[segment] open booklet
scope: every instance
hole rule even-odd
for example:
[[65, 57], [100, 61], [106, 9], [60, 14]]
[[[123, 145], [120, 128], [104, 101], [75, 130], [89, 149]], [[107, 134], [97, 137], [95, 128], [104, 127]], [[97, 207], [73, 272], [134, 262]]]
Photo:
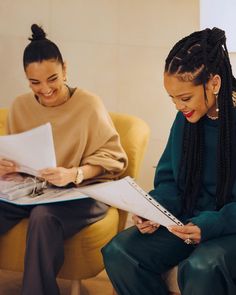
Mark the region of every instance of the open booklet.
[[133, 179], [128, 176], [119, 180], [85, 186], [83, 187], [61, 188], [50, 186], [46, 187], [46, 183], [43, 182], [31, 177], [25, 177], [20, 180], [8, 180], [0, 179], [0, 199], [4, 201], [20, 205], [33, 205], [81, 199], [90, 197], [114, 207], [119, 208], [160, 224], [164, 226], [177, 225], [183, 225], [180, 221], [163, 207], [140, 187]]

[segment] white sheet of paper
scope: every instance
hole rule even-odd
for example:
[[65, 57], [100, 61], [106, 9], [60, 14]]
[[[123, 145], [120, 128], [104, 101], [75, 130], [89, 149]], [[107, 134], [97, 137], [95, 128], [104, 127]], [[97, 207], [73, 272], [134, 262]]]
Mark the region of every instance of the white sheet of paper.
[[183, 225], [180, 221], [157, 202], [136, 183], [131, 177], [128, 176], [120, 180], [113, 181], [95, 185], [91, 185], [79, 188], [78, 190], [88, 196], [103, 202], [114, 207], [127, 211], [147, 219], [158, 223], [164, 226], [177, 225]]
[[38, 170], [50, 167], [56, 167], [56, 160], [52, 132], [51, 123], [47, 123], [45, 124], [25, 132], [11, 135], [0, 136], [0, 157], [15, 161], [20, 167], [19, 171], [31, 174], [37, 176], [37, 172]]

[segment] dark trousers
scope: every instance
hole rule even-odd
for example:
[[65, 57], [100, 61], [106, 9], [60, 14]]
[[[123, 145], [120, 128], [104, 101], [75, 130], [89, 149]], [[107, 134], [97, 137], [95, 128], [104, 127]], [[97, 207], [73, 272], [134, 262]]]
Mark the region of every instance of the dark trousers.
[[106, 270], [112, 282], [114, 287], [119, 295], [168, 295], [168, 290], [162, 278], [162, 274], [169, 270], [172, 266], [179, 265], [178, 280], [179, 285], [182, 295], [207, 295], [211, 294], [218, 295], [236, 295], [236, 235], [231, 235], [204, 242], [197, 246], [186, 245], [183, 241], [172, 234], [162, 227], [153, 234], [148, 235], [142, 234], [138, 231], [136, 227], [132, 227], [118, 234], [102, 251], [104, 259]]
[[23, 282], [22, 295], [59, 295], [60, 293], [56, 281], [56, 277], [64, 261], [64, 240], [81, 230], [85, 226], [94, 222], [102, 218], [105, 214], [108, 207], [104, 204], [91, 199], [84, 199], [80, 200], [43, 205], [31, 206], [20, 206], [7, 203], [0, 201], [0, 234], [3, 234], [15, 225], [22, 219], [26, 217], [29, 218], [29, 224], [27, 234], [25, 260]]

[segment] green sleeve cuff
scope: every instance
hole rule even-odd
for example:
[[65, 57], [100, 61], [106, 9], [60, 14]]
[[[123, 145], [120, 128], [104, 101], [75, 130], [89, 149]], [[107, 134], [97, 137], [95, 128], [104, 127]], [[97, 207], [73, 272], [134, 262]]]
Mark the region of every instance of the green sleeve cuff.
[[211, 239], [221, 236], [224, 231], [224, 220], [219, 213], [220, 212], [214, 211], [206, 211], [202, 212], [197, 216], [190, 219], [189, 221], [198, 226], [201, 230], [201, 241], [205, 241]]

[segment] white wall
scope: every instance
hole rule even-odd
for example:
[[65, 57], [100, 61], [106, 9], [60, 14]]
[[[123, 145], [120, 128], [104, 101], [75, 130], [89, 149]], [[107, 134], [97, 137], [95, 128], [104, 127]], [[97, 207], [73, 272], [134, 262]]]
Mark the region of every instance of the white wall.
[[229, 52], [236, 52], [236, 41], [235, 37], [236, 25], [235, 17], [236, 5], [236, 0], [229, 0], [225, 1], [219, 0], [200, 0], [200, 28], [204, 29], [204, 28], [208, 27], [212, 28], [213, 27], [218, 27], [225, 30], [227, 38], [227, 48]]
[[163, 89], [162, 80], [164, 60], [169, 51], [177, 40], [195, 30], [199, 30], [199, 0], [193, 0], [54, 0], [17, 0], [0, 1], [0, 83], [1, 87], [0, 96], [0, 107], [9, 106], [15, 96], [29, 90], [22, 66], [22, 54], [30, 33], [30, 25], [35, 22], [41, 24], [48, 33], [48, 37], [58, 44], [68, 65], [68, 71], [69, 85], [85, 88], [101, 96], [109, 110], [123, 112], [136, 115], [142, 118], [151, 126], [151, 137], [149, 146], [138, 182], [146, 189], [151, 189], [153, 180], [154, 167], [164, 147], [175, 112], [174, 107]]

